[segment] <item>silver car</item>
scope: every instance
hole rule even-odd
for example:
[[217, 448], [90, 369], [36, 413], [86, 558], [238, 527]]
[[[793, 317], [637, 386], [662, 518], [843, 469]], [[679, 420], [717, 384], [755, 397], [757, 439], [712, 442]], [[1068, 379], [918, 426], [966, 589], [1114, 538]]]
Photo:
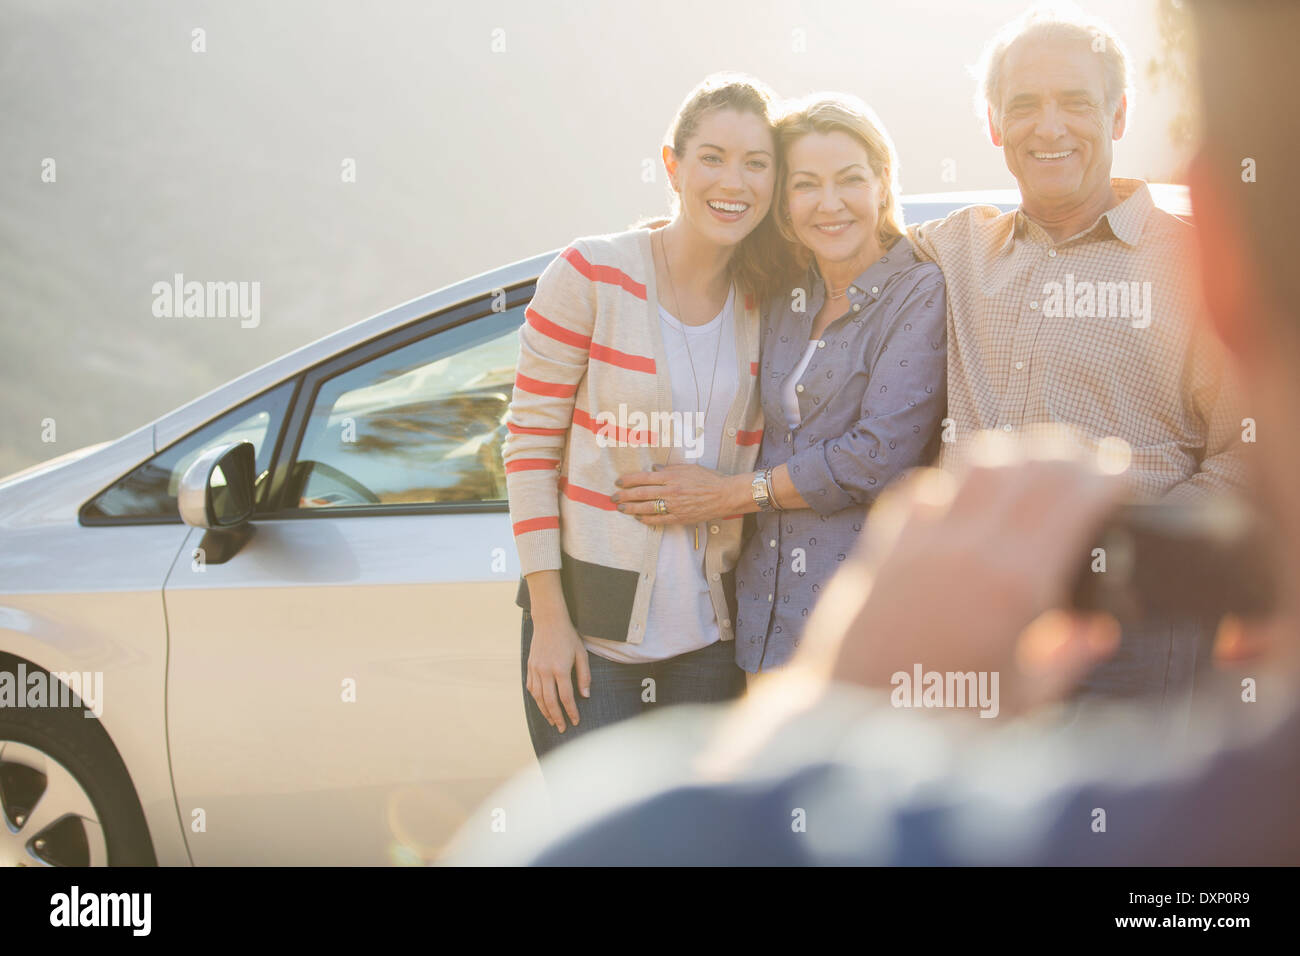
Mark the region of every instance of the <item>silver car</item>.
[[[552, 252], [504, 267], [408, 302], [285, 355], [112, 442], [83, 448], [0, 481], [0, 865], [177, 864], [417, 864], [435, 861], [473, 807], [514, 772], [538, 772], [525, 725], [519, 656], [518, 564], [509, 524], [501, 450], [524, 309]], [[1018, 195], [1000, 192], [912, 197], [905, 204], [910, 221], [935, 218], [976, 200], [1014, 209]], [[1185, 214], [1185, 194], [1175, 189], [1159, 195], [1166, 208]]]

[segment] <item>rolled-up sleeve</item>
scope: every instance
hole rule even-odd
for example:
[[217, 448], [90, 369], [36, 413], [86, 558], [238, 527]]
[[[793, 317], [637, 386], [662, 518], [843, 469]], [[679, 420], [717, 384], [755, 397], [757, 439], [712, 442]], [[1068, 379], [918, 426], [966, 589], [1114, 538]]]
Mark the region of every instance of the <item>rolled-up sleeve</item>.
[[946, 408], [946, 295], [943, 277], [938, 268], [931, 264], [917, 270], [919, 277], [891, 314], [882, 317], [887, 324], [861, 403], [860, 417], [842, 434], [816, 442], [795, 452], [787, 462], [792, 483], [813, 511], [826, 516], [851, 505], [869, 505], [887, 484], [904, 471], [921, 463]]

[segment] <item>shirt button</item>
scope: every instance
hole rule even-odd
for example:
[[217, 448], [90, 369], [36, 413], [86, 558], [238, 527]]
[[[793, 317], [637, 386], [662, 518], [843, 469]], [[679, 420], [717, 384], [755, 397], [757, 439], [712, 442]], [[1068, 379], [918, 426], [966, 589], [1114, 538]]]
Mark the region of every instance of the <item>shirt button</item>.
[[854, 311], [859, 311], [861, 307], [859, 303], [854, 303], [852, 307], [853, 312]]
[[722, 625], [724, 629], [730, 629], [731, 623], [729, 619], [723, 621]]
[[1028, 307], [1032, 310], [1037, 310], [1039, 305], [1038, 301], [1031, 301]]
[[720, 574], [716, 572], [715, 571], [712, 575], [712, 580], [716, 581], [720, 580]]
[[727, 431], [729, 436], [735, 436], [737, 430], [733, 427], [729, 427]]
[[879, 290], [880, 289], [876, 286], [872, 286], [871, 289], [872, 294], [878, 294]]
[[775, 539], [770, 539], [769, 542], [769, 546], [774, 549], [777, 545], [777, 543]]
[[796, 392], [801, 393], [804, 391], [804, 386], [801, 384], [797, 384], [796, 387]]
[[715, 534], [719, 533], [719, 528], [716, 524], [709, 527], [710, 533]]
[[850, 294], [855, 294], [859, 291], [856, 286], [850, 286], [848, 290]]
[[1048, 252], [1048, 257], [1056, 257], [1058, 252], [1054, 249], [1050, 249]]
[[1013, 430], [1013, 426], [1009, 423], [1002, 426], [1002, 427], [1005, 432], [1010, 432]]
[[769, 592], [768, 598], [767, 598], [770, 603], [773, 599], [773, 594]]
[[826, 343], [824, 340], [819, 340], [816, 347], [820, 349], [825, 347]]
[[1019, 361], [1015, 363], [1015, 370], [1019, 370], [1023, 369], [1024, 365], [1023, 361]]

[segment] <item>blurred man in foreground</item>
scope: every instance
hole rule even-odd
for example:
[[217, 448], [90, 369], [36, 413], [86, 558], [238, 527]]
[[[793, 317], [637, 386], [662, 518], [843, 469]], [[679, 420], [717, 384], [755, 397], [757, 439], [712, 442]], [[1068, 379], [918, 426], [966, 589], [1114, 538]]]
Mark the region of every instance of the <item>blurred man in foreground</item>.
[[1289, 158], [1300, 145], [1300, 113], [1270, 106], [1270, 98], [1295, 86], [1289, 46], [1300, 30], [1300, 8], [1284, 2], [1199, 0], [1194, 5], [1201, 45], [1205, 143], [1191, 175], [1201, 276], [1211, 325], [1241, 367], [1249, 412], [1259, 423], [1257, 496], [1279, 533], [1279, 606], [1273, 618], [1242, 628], [1243, 639], [1268, 653], [1257, 674], [1258, 702], [1219, 701], [1231, 716], [1213, 715], [1187, 743], [1171, 749], [1143, 723], [1116, 713], [1112, 722], [1050, 733], [1033, 718], [982, 721], [973, 710], [932, 711], [888, 706], [890, 675], [919, 661], [928, 670], [998, 672], [1002, 718], [1056, 701], [1115, 646], [1113, 623], [1056, 611], [1096, 525], [1117, 500], [1116, 481], [1078, 463], [1039, 461], [974, 468], [960, 485], [933, 471], [895, 488], [863, 549], [831, 585], [809, 630], [825, 639], [793, 667], [726, 712], [665, 713], [582, 741], [555, 761], [549, 808], [539, 812], [544, 793], [519, 783], [500, 792], [466, 826], [455, 859], [471, 863], [886, 864], [1300, 864], [1300, 823], [1293, 811], [1300, 785], [1300, 511], [1300, 446], [1292, 436], [1300, 418], [1300, 272], [1288, 263], [1300, 194], [1288, 180]]

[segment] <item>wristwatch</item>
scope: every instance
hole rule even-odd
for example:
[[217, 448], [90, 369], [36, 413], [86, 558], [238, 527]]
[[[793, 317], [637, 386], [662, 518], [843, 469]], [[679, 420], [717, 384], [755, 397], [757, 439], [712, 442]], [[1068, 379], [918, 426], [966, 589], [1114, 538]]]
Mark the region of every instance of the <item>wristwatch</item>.
[[755, 472], [751, 485], [752, 496], [760, 511], [767, 512], [774, 511], [765, 474], [761, 472]]

